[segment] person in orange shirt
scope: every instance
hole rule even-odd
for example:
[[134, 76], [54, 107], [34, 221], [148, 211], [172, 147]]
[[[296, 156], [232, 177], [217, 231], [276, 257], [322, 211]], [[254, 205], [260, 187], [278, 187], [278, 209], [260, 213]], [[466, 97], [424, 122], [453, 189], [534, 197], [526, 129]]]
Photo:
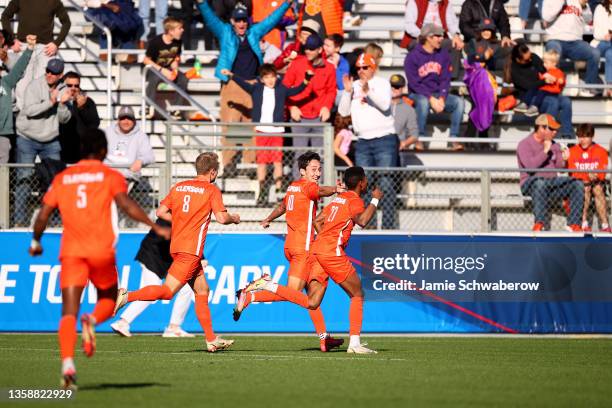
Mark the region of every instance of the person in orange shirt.
[[366, 208], [361, 197], [367, 190], [368, 181], [362, 167], [349, 167], [344, 174], [344, 182], [348, 191], [341, 193], [328, 204], [315, 220], [315, 228], [319, 233], [311, 248], [309, 286], [308, 295], [294, 289], [274, 283], [269, 275], [265, 275], [246, 286], [242, 291], [249, 292], [261, 290], [273, 293], [291, 302], [311, 310], [318, 308], [325, 294], [329, 276], [350, 296], [349, 320], [350, 324], [350, 340], [347, 353], [366, 354], [377, 353], [359, 342], [363, 316], [363, 292], [360, 278], [345, 252], [354, 224], [365, 227], [375, 215], [379, 201], [384, 195], [377, 187], [372, 191], [372, 200]]
[[[569, 169], [586, 170], [608, 170], [608, 153], [605, 148], [598, 144], [593, 142], [594, 132], [594, 127], [590, 124], [582, 124], [578, 126], [577, 135], [579, 143], [569, 149], [569, 157], [567, 163]], [[582, 223], [582, 229], [587, 232], [591, 231], [588, 220], [589, 211], [591, 204], [591, 198], [594, 196], [595, 206], [599, 219], [599, 226], [600, 231], [610, 233], [612, 230], [609, 225], [605, 191], [606, 173], [592, 173], [581, 172], [570, 174], [573, 177], [584, 182], [584, 201]]]
[[170, 250], [173, 261], [163, 285], [150, 285], [129, 293], [123, 288], [119, 289], [115, 309], [115, 313], [128, 302], [139, 301], [170, 300], [188, 282], [195, 294], [195, 307], [196, 315], [204, 331], [208, 353], [229, 348], [234, 341], [221, 338], [214, 333], [208, 304], [209, 290], [201, 262], [204, 252], [205, 240], [212, 213], [220, 224], [238, 224], [241, 217], [237, 214], [229, 214], [224, 206], [221, 191], [213, 184], [218, 174], [219, 164], [217, 153], [207, 152], [199, 155], [195, 162], [197, 178], [177, 183], [171, 190], [167, 197], [162, 200], [157, 211], [157, 216], [172, 223]]
[[548, 83], [548, 82], [540, 87], [536, 95], [531, 104], [537, 107], [542, 106], [543, 99], [548, 95], [558, 95], [562, 93], [566, 83], [566, 75], [558, 67], [560, 56], [556, 50], [551, 49], [545, 52], [542, 58], [544, 67], [546, 68], [546, 73], [538, 74], [543, 81], [546, 74], [550, 74], [555, 78], [555, 82]]
[[[309, 281], [310, 269], [310, 247], [314, 239], [314, 223], [319, 199], [343, 191], [342, 186], [319, 186], [318, 182], [321, 176], [321, 158], [316, 152], [307, 152], [298, 157], [298, 162], [301, 178], [291, 183], [283, 200], [261, 223], [263, 228], [268, 228], [271, 222], [284, 214], [287, 222], [287, 233], [284, 249], [285, 255], [290, 264], [288, 272], [288, 287], [298, 291], [303, 291]], [[320, 341], [320, 348], [323, 353], [344, 343], [342, 339], [335, 339], [327, 333], [323, 315], [319, 307], [309, 312]], [[252, 302], [262, 302], [285, 301], [285, 299], [272, 293], [262, 292], [252, 294], [242, 291], [238, 291], [238, 300], [234, 309], [233, 316], [236, 321], [240, 318], [242, 311]]]
[[57, 175], [43, 198], [43, 203], [35, 221], [29, 253], [34, 257], [44, 253], [40, 241], [50, 216], [55, 208], [59, 209], [64, 226], [59, 257], [61, 262], [60, 283], [62, 294], [62, 313], [58, 333], [62, 363], [62, 384], [64, 388], [76, 389], [76, 370], [73, 359], [77, 335], [76, 326], [82, 292], [89, 280], [96, 287], [98, 300], [92, 313], [81, 315], [83, 350], [87, 357], [93, 356], [96, 346], [94, 325], [102, 323], [112, 316], [117, 290], [117, 272], [115, 260], [115, 246], [117, 239], [117, 205], [132, 218], [149, 226], [161, 236], [169, 237], [169, 229], [160, 226], [151, 221], [142, 208], [127, 195], [127, 185], [123, 175], [101, 163], [107, 153], [107, 141], [103, 131], [95, 129], [81, 136], [81, 157], [85, 158]]

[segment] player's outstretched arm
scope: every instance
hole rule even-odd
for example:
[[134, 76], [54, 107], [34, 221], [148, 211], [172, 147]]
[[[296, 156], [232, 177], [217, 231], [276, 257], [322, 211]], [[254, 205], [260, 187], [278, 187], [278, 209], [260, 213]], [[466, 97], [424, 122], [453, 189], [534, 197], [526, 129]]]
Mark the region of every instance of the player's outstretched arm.
[[334, 194], [338, 194], [346, 191], [346, 189], [343, 183], [339, 180], [336, 181], [336, 186], [320, 186], [319, 189], [319, 196], [322, 197], [326, 197], [330, 196]]
[[240, 218], [239, 214], [231, 214], [226, 211], [219, 211], [214, 213], [216, 221], [221, 224], [225, 225], [232, 224], [239, 224], [240, 222]]
[[363, 228], [369, 223], [376, 213], [377, 206], [379, 201], [383, 196], [383, 192], [376, 187], [372, 193], [372, 199], [370, 203], [363, 212], [353, 217], [353, 220], [355, 223]]
[[30, 255], [35, 256], [41, 255], [43, 253], [43, 249], [40, 243], [40, 240], [45, 230], [50, 216], [54, 209], [55, 208], [44, 203], [39, 211], [33, 227], [33, 238], [29, 250]]
[[116, 203], [128, 216], [134, 220], [145, 224], [154, 230], [155, 233], [167, 239], [170, 237], [170, 229], [166, 227], [163, 227], [153, 222], [139, 205], [124, 192], [119, 192], [114, 198]]
[[260, 224], [263, 228], [267, 228], [270, 226], [271, 222], [286, 213], [286, 209], [284, 201], [281, 201], [264, 220], [261, 221]]

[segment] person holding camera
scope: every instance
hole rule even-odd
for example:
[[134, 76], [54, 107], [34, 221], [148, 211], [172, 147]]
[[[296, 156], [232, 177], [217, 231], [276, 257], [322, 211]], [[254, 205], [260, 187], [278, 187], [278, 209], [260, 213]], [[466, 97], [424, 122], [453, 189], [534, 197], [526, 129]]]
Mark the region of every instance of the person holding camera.
[[[24, 164], [33, 164], [37, 156], [41, 159], [49, 159], [60, 160], [59, 125], [67, 123], [71, 117], [71, 112], [67, 105], [72, 98], [72, 93], [61, 84], [61, 80], [64, 69], [64, 63], [61, 59], [53, 58], [47, 63], [45, 75], [30, 82], [26, 89], [23, 106], [18, 115], [16, 123], [17, 137], [16, 162]], [[28, 168], [20, 168], [17, 172], [18, 185], [15, 190], [15, 227], [29, 227], [27, 202], [30, 195], [31, 187], [27, 181], [33, 171]]]

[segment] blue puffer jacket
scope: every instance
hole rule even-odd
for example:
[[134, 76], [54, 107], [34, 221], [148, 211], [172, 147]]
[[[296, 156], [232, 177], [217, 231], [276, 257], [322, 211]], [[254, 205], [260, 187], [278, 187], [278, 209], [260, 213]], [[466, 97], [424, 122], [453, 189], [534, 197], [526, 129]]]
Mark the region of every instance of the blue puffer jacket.
[[[213, 11], [206, 0], [198, 0], [198, 6], [204, 21], [207, 27], [219, 40], [221, 49], [217, 65], [215, 71], [215, 76], [225, 83], [230, 79], [225, 75], [221, 74], [221, 70], [226, 69], [231, 70], [239, 48], [239, 38], [236, 34], [232, 25], [221, 20]], [[289, 3], [285, 2], [264, 20], [249, 27], [246, 33], [247, 40], [253, 51], [259, 60], [261, 65], [263, 62], [263, 57], [261, 52], [259, 43], [262, 37], [275, 27], [282, 18], [289, 7]]]

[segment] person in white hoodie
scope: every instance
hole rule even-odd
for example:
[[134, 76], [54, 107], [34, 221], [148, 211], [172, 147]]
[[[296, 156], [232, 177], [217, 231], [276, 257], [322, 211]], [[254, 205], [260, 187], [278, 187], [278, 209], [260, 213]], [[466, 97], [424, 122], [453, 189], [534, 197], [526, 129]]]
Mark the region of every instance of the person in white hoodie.
[[[359, 80], [353, 81], [347, 74], [343, 78], [344, 90], [339, 103], [338, 111], [341, 116], [351, 116], [353, 128], [358, 138], [355, 149], [355, 161], [357, 166], [366, 167], [397, 167], [398, 159], [399, 143], [392, 112], [392, 93], [389, 81], [383, 78], [375, 76], [377, 66], [374, 57], [369, 54], [361, 54], [355, 63]], [[378, 184], [384, 193], [381, 204], [383, 211], [382, 227], [386, 229], [392, 229], [396, 227], [393, 185], [390, 177], [383, 174], [378, 180]]]
[[[548, 39], [546, 50], [555, 49], [563, 59], [568, 58], [572, 60], [583, 60], [587, 63], [585, 81], [589, 84], [595, 84], [599, 83], [598, 73], [600, 56], [600, 51], [596, 48], [591, 47], [583, 38], [585, 26], [592, 21], [592, 14], [588, 4], [588, 0], [543, 0], [542, 18], [548, 25], [547, 31]], [[581, 96], [594, 95], [592, 91], [582, 91]]]
[[[597, 5], [594, 12], [593, 31], [594, 40], [590, 44], [597, 48], [605, 59], [605, 84], [612, 85], [612, 0], [602, 0], [601, 4]], [[612, 89], [607, 89], [603, 92], [605, 97], [612, 97]]]

